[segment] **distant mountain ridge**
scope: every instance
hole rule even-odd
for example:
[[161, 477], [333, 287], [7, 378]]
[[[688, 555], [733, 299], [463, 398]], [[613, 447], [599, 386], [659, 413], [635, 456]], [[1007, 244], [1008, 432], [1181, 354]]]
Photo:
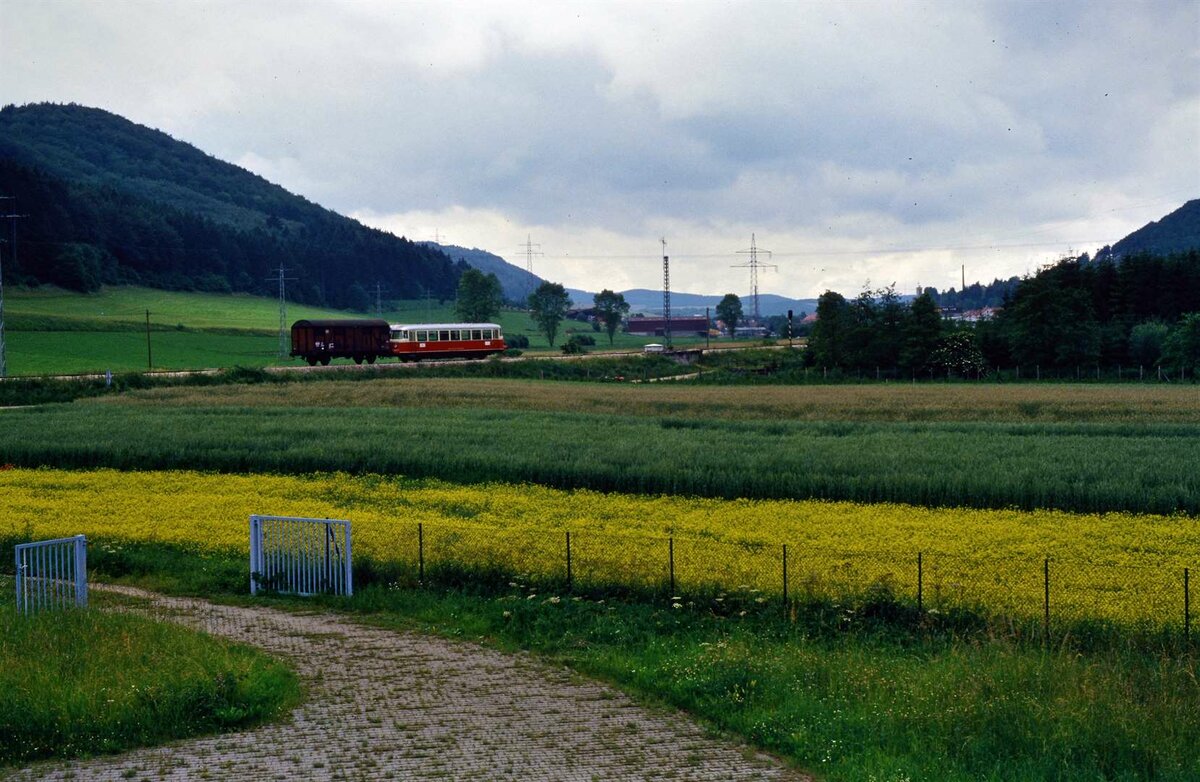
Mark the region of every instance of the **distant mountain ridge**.
[[[759, 293], [760, 313], [764, 318], [773, 316], [786, 315], [788, 309], [792, 309], [797, 318], [801, 312], [810, 313], [815, 311], [817, 302], [816, 298], [795, 299], [773, 294]], [[706, 307], [713, 311], [725, 294], [708, 295], [676, 292], [672, 291], [671, 296], [672, 315], [703, 315]], [[661, 290], [633, 289], [622, 292], [631, 307], [631, 311], [647, 314], [662, 314], [663, 294]], [[753, 307], [753, 300], [751, 294], [738, 294], [745, 314], [749, 317]]]
[[428, 292], [440, 298], [452, 298], [462, 269], [441, 252], [366, 226], [291, 193], [246, 170], [213, 157], [184, 142], [102, 110], [75, 105], [33, 104], [0, 109], [0, 187], [27, 217], [21, 221], [17, 262], [4, 264], [5, 280], [22, 284], [50, 283], [77, 290], [93, 290], [101, 284], [139, 284], [169, 289], [276, 293], [278, 267], [286, 268], [289, 298], [308, 304], [366, 310], [370, 301], [366, 291], [378, 285], [392, 298], [416, 298]]
[[528, 297], [544, 280], [490, 252], [476, 248], [466, 248], [454, 245], [445, 245], [432, 242], [422, 242], [422, 244], [436, 248], [455, 261], [461, 261], [485, 273], [495, 274], [500, 282], [505, 300], [521, 305]]

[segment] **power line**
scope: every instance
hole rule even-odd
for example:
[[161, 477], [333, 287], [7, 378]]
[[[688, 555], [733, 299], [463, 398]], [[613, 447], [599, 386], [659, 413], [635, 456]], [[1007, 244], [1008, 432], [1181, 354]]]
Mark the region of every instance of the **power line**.
[[[939, 245], [896, 247], [876, 247], [850, 250], [834, 249], [772, 251], [771, 257], [846, 256], [942, 251], [1050, 247], [1112, 243], [1108, 240], [1090, 239], [1088, 240], [1057, 241], [1022, 243], [1001, 243], [974, 245]], [[649, 256], [638, 254], [621, 255], [617, 254], [581, 254], [550, 255], [546, 258], [561, 260], [650, 260]], [[727, 257], [728, 253], [685, 253], [680, 256], [689, 259], [718, 259]]]

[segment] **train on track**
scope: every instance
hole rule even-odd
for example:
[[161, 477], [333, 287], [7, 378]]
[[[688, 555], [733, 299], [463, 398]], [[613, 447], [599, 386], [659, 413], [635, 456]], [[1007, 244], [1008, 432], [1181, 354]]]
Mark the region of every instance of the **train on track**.
[[391, 324], [381, 319], [311, 319], [295, 321], [291, 330], [291, 356], [304, 359], [311, 365], [328, 365], [333, 358], [348, 358], [360, 363], [374, 364], [379, 358], [394, 357], [401, 361], [417, 361], [427, 359], [466, 358], [476, 359], [504, 351], [506, 347], [500, 325], [495, 323], [449, 323]]

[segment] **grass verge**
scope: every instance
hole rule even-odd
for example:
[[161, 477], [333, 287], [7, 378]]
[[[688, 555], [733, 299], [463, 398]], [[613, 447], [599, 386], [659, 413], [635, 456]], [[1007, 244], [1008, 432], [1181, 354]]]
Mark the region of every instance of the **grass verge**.
[[[426, 588], [415, 588], [404, 575], [365, 565], [354, 599], [321, 601], [377, 625], [430, 632], [512, 650], [529, 649], [656, 702], [683, 708], [716, 727], [741, 736], [828, 780], [1063, 780], [1191, 780], [1200, 775], [1200, 691], [1195, 656], [1113, 639], [1085, 650], [1066, 641], [1045, 648], [965, 613], [929, 621], [888, 597], [851, 603], [824, 602], [796, 606], [789, 612], [750, 593], [669, 596], [669, 601], [637, 592], [570, 594], [562, 585], [493, 573], [442, 573]], [[245, 576], [238, 556], [194, 566], [161, 544], [138, 547], [134, 565], [120, 549], [95, 558], [96, 567], [170, 591], [221, 590], [220, 599], [243, 600]], [[285, 606], [302, 602], [272, 598]]]
[[[44, 758], [69, 758], [122, 751], [185, 737], [234, 729], [276, 717], [300, 698], [300, 683], [287, 666], [250, 647], [232, 644], [189, 629], [135, 615], [97, 610], [51, 612], [30, 617], [18, 615], [10, 602], [0, 605], [0, 767]], [[93, 604], [105, 604], [105, 595], [93, 593]]]

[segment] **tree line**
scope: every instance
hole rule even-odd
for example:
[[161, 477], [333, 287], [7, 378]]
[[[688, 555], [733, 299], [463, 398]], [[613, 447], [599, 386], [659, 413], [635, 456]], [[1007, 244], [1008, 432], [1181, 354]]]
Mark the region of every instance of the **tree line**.
[[1073, 370], [1084, 365], [1160, 367], [1193, 371], [1200, 363], [1200, 250], [1162, 255], [1144, 253], [1096, 262], [1086, 257], [1065, 259], [1023, 279], [1005, 296], [998, 316], [975, 323], [944, 320], [930, 290], [905, 304], [892, 287], [861, 292], [854, 300], [828, 290], [818, 299], [817, 320], [812, 329], [806, 359], [815, 366], [862, 371], [896, 368], [906, 373], [953, 372], [970, 376], [991, 367], [1034, 366], [1047, 370]]

